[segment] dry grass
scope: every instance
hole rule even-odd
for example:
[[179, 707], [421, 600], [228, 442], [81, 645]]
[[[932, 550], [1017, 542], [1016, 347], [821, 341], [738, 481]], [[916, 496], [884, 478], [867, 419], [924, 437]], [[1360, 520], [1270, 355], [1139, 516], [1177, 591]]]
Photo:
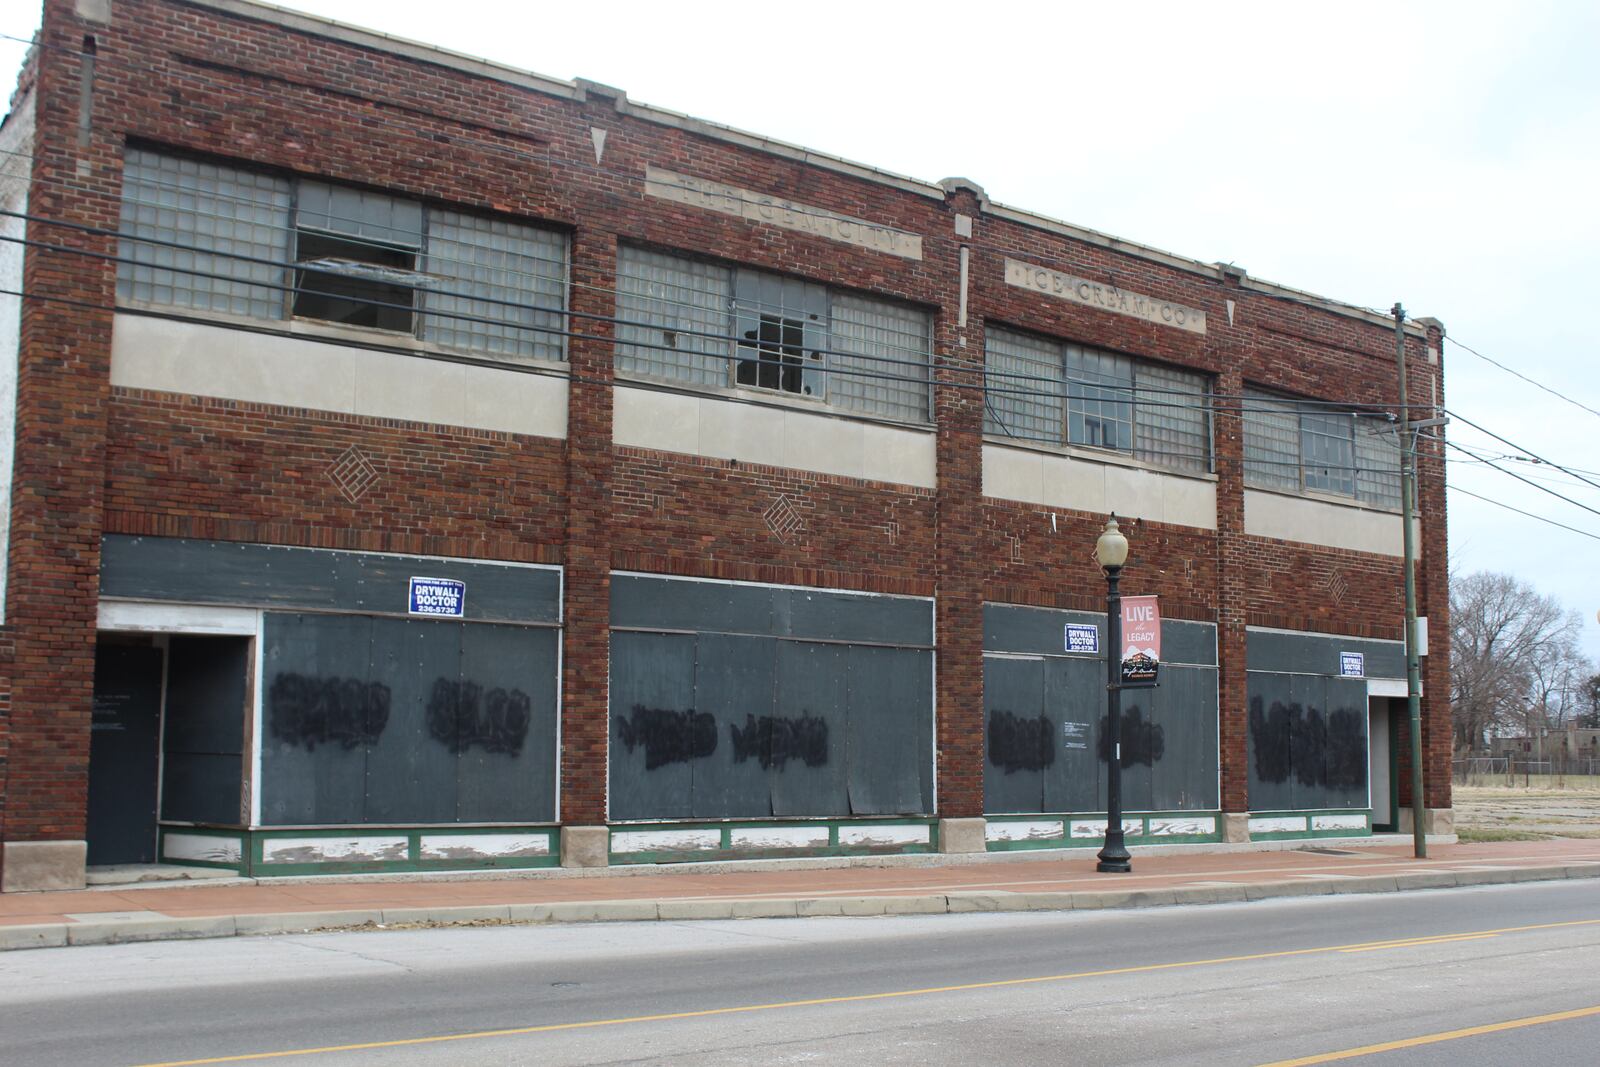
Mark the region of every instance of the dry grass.
[[1592, 779], [1568, 779], [1567, 783], [1582, 782], [1574, 785], [1536, 778], [1532, 787], [1508, 786], [1458, 785], [1452, 790], [1457, 832], [1462, 841], [1536, 840], [1554, 837], [1600, 839], [1600, 786]]

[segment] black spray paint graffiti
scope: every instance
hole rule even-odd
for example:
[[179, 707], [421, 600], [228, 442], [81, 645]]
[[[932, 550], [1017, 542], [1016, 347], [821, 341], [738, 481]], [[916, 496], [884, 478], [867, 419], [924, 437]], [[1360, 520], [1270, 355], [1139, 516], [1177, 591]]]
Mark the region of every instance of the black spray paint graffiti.
[[268, 703], [271, 733], [274, 738], [311, 751], [319, 744], [337, 744], [346, 750], [374, 742], [383, 732], [389, 719], [391, 698], [390, 688], [379, 683], [350, 678], [309, 677], [294, 673], [279, 673], [268, 688]]
[[480, 685], [469, 681], [457, 681], [441, 677], [435, 680], [426, 711], [426, 718], [430, 735], [457, 755], [477, 745], [489, 753], [519, 756], [526, 740], [531, 722], [531, 701], [527, 694], [517, 689], [493, 688], [485, 692]]
[[991, 765], [1003, 768], [1007, 775], [1020, 770], [1037, 772], [1051, 766], [1056, 758], [1054, 725], [1050, 719], [1042, 714], [1035, 718], [1023, 718], [1003, 709], [990, 712], [987, 729], [988, 759]]
[[651, 708], [635, 704], [629, 717], [617, 716], [616, 721], [620, 740], [630, 753], [640, 745], [645, 751], [646, 770], [653, 770], [668, 764], [711, 756], [717, 748], [717, 732], [714, 718], [710, 713]]
[[1320, 709], [1276, 701], [1267, 709], [1261, 696], [1250, 699], [1249, 725], [1257, 780], [1272, 785], [1288, 781], [1291, 775], [1301, 786], [1344, 790], [1366, 785], [1366, 738], [1362, 714], [1352, 709], [1336, 709], [1325, 717]]
[[[1164, 755], [1164, 728], [1157, 723], [1144, 721], [1141, 707], [1135, 705], [1123, 709], [1121, 725], [1121, 766], [1125, 768], [1138, 764], [1149, 766], [1161, 761]], [[1109, 762], [1111, 755], [1108, 733], [1109, 715], [1100, 717], [1097, 755], [1102, 762]]]
[[809, 767], [827, 766], [829, 759], [829, 730], [827, 720], [804, 714], [799, 718], [772, 716], [757, 717], [748, 714], [744, 728], [729, 724], [736, 763], [756, 758], [764, 769], [783, 768], [790, 759], [804, 762]]

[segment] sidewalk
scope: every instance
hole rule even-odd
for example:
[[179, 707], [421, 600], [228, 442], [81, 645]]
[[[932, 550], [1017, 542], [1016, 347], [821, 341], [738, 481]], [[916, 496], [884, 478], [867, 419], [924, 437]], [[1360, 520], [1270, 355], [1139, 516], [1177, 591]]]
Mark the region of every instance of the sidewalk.
[[486, 878], [419, 876], [401, 881], [360, 876], [304, 882], [232, 879], [0, 896], [0, 949], [416, 925], [709, 919], [1110, 908], [1243, 901], [1274, 897], [1383, 892], [1572, 878], [1600, 878], [1600, 840], [1557, 839], [1548, 841], [1430, 845], [1428, 860], [1412, 859], [1409, 844], [1352, 848], [1335, 841], [1312, 841], [1288, 851], [1135, 855], [1133, 874], [1097, 874], [1093, 852], [1075, 850], [1069, 855], [1034, 853], [1012, 862], [981, 856], [928, 866], [898, 864], [800, 868], [779, 860], [739, 865], [738, 869], [707, 871], [689, 864], [630, 870], [624, 877], [547, 870], [534, 877]]

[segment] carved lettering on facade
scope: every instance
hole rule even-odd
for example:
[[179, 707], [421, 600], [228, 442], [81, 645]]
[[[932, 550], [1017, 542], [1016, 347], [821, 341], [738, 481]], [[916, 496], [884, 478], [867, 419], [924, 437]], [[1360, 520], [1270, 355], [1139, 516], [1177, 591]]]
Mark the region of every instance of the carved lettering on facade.
[[921, 236], [761, 193], [648, 166], [644, 187], [647, 195], [778, 227], [918, 261], [923, 258]]
[[1005, 263], [1005, 280], [1008, 284], [1072, 302], [1199, 334], [1207, 333], [1205, 311], [1129, 291], [1110, 284], [1092, 281], [1024, 262], [1006, 258]]

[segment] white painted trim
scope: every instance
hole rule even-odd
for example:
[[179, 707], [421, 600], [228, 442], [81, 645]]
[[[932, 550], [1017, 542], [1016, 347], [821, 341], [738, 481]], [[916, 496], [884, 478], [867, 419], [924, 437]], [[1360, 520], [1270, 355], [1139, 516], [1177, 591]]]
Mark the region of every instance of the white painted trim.
[[1367, 694], [1369, 698], [1404, 698], [1408, 696], [1408, 684], [1407, 679], [1376, 678], [1367, 678]]
[[986, 825], [986, 840], [1003, 842], [1014, 841], [1065, 841], [1067, 837], [1066, 819], [1062, 818], [1008, 821], [991, 818]]
[[255, 828], [262, 826], [262, 814], [264, 731], [265, 656], [264, 629], [265, 611], [256, 611], [256, 629], [253, 645], [254, 660], [252, 706], [252, 768], [249, 803], [250, 811], [250, 827]]
[[166, 633], [170, 634], [256, 636], [259, 628], [259, 611], [251, 608], [188, 605], [165, 602], [151, 603], [104, 599], [99, 602], [97, 628], [101, 631]]
[[448, 854], [449, 849], [473, 853], [479, 858], [545, 856], [551, 853], [550, 835], [544, 833], [523, 834], [420, 834], [418, 860], [436, 860], [473, 857], [453, 857]]
[[242, 842], [239, 838], [195, 833], [180, 833], [169, 830], [163, 835], [161, 857], [167, 860], [182, 861], [186, 860], [236, 864], [242, 862]]
[[625, 854], [664, 851], [696, 851], [717, 850], [721, 848], [721, 831], [717, 829], [668, 829], [664, 830], [613, 831], [610, 837], [610, 851], [616, 854]]
[[842, 824], [839, 828], [838, 841], [840, 846], [927, 844], [931, 842], [931, 827], [925, 824], [898, 824], [886, 825]]
[[735, 827], [730, 830], [730, 846], [735, 849], [799, 848], [817, 848], [829, 846], [829, 830], [826, 823], [812, 825], [756, 827]]

